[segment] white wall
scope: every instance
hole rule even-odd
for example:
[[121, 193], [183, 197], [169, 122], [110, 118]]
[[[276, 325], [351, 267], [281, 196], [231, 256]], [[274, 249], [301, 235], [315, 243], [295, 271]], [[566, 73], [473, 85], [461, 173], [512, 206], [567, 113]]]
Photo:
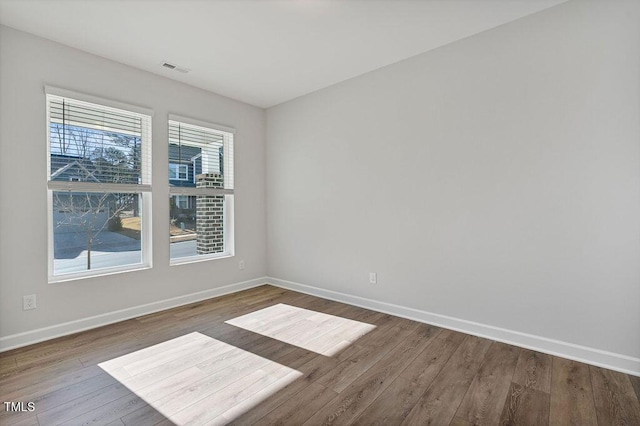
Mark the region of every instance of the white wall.
[[[0, 36], [0, 338], [45, 327], [211, 289], [264, 276], [266, 272], [264, 110], [254, 107], [2, 26]], [[46, 128], [44, 84], [46, 84], [153, 109], [153, 235], [154, 264], [152, 269], [124, 274], [53, 284], [47, 282]], [[167, 151], [167, 116], [168, 112], [236, 128], [235, 145], [235, 186], [236, 257], [169, 267], [168, 219], [169, 215]], [[37, 293], [38, 309], [22, 312], [22, 295]], [[239, 259], [245, 259], [246, 270], [238, 270]]]
[[[336, 292], [377, 300], [636, 358], [640, 357], [640, 38], [638, 3], [573, 1], [269, 109], [267, 115], [267, 223], [269, 276]], [[370, 270], [380, 274], [377, 286], [367, 283]]]

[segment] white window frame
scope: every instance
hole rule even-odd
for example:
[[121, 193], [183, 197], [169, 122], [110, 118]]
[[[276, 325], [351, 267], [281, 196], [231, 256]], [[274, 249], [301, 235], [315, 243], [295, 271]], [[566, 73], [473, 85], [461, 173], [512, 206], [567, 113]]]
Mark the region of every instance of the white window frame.
[[[48, 273], [48, 283], [56, 283], [152, 268], [152, 200], [151, 169], [152, 129], [153, 111], [150, 109], [64, 89], [49, 86], [45, 86], [46, 122], [47, 170], [47, 183]], [[61, 181], [51, 180], [51, 169], [50, 98], [65, 98], [73, 101], [93, 104], [102, 107], [123, 110], [134, 115], [138, 115], [148, 120], [148, 128], [143, 137], [141, 148], [141, 157], [149, 160], [142, 163], [142, 171], [143, 181], [137, 184], [124, 184], [116, 183], [108, 184], [78, 181]], [[141, 263], [70, 273], [54, 275], [54, 234], [53, 211], [54, 206], [53, 195], [55, 191], [66, 191], [108, 193], [133, 193], [142, 195], [140, 208], [143, 213], [141, 235]]]
[[[218, 132], [223, 135], [224, 163], [224, 176], [225, 182], [232, 182], [232, 188], [217, 189], [211, 188], [174, 187], [169, 185], [169, 196], [184, 195], [224, 195], [224, 208], [223, 212], [224, 220], [224, 229], [223, 233], [224, 243], [224, 251], [219, 253], [206, 254], [170, 259], [171, 266], [231, 257], [235, 256], [234, 206], [235, 187], [234, 180], [234, 160], [233, 151], [234, 145], [235, 129], [230, 127], [207, 122], [173, 114], [169, 114], [168, 119], [167, 126], [169, 126], [169, 121], [179, 122], [179, 123], [202, 128], [208, 131]], [[167, 185], [170, 183], [167, 179]]]
[[[188, 174], [188, 165], [174, 162], [170, 162], [169, 165], [169, 173], [170, 171], [169, 180], [189, 181]], [[181, 170], [182, 168], [184, 171], [184, 178], [180, 178]], [[175, 170], [176, 172], [175, 177], [172, 177], [171, 173]], [[176, 166], [174, 167], [171, 166]]]
[[[176, 202], [176, 207], [182, 209], [188, 209], [189, 207], [189, 200], [188, 196], [184, 195], [175, 195], [176, 199], [175, 204]], [[180, 204], [181, 200], [182, 201], [186, 202], [187, 206], [188, 207], [181, 207]]]

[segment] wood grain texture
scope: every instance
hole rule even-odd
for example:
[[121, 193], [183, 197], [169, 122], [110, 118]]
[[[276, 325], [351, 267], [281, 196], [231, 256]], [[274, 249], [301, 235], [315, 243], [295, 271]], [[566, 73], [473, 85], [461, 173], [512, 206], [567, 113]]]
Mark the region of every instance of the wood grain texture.
[[411, 334], [412, 330], [407, 328], [403, 329], [398, 327], [389, 327], [387, 330], [379, 334], [379, 337], [389, 344], [383, 346], [369, 345], [362, 346], [360, 350], [348, 357], [341, 357], [341, 362], [326, 374], [318, 379], [318, 383], [330, 388], [337, 392], [341, 392], [381, 359], [388, 353], [401, 341], [405, 339]]
[[505, 426], [517, 426], [521, 425], [526, 426], [537, 426], [549, 424], [549, 406], [550, 394], [515, 383], [512, 383], [507, 396], [499, 424]]
[[601, 424], [630, 425], [640, 425], [640, 404], [628, 376], [627, 375], [598, 367], [590, 366], [591, 379], [598, 421]]
[[574, 361], [553, 357], [551, 393], [550, 421], [551, 425], [559, 424], [581, 426], [597, 425], [597, 421], [589, 369], [587, 365]]
[[637, 399], [640, 400], [640, 377], [638, 376], [629, 376], [629, 378], [631, 382], [633, 387], [636, 394]]
[[552, 356], [527, 349], [522, 349], [520, 355], [513, 378], [513, 382], [527, 388], [538, 390], [546, 393], [550, 393]]
[[400, 424], [409, 414], [417, 402], [425, 392], [425, 388], [416, 383], [399, 376], [372, 402], [355, 421], [354, 424], [363, 426], [374, 425], [382, 426]]
[[512, 383], [508, 392], [500, 420], [500, 425], [549, 425], [552, 356], [525, 349], [521, 349], [513, 376]]
[[471, 426], [471, 423], [470, 423], [465, 420], [461, 419], [457, 417], [453, 417], [455, 418], [449, 423], [449, 426]]
[[450, 330], [442, 330], [428, 347], [423, 351], [405, 368], [397, 379], [357, 418], [356, 423], [364, 426], [368, 424], [400, 424], [408, 415], [420, 398], [428, 388], [466, 336]]
[[424, 350], [440, 331], [437, 327], [421, 325], [412, 331], [410, 335], [399, 343], [396, 347], [358, 379], [306, 422], [305, 425], [317, 425], [350, 424], [391, 384], [417, 355]]
[[336, 392], [317, 383], [313, 383], [290, 398], [257, 422], [258, 424], [277, 425], [297, 425], [302, 424], [310, 418], [315, 413], [319, 411], [330, 401], [337, 396]]
[[456, 417], [463, 419], [474, 425], [494, 425], [499, 422], [507, 395], [510, 387], [512, 377], [518, 360], [520, 349], [510, 345], [494, 342], [487, 353], [485, 359], [467, 392], [459, 408], [456, 413]]
[[263, 286], [117, 323], [0, 354], [0, 400], [35, 402], [36, 412], [9, 412], [0, 408], [0, 425], [57, 425], [179, 425], [348, 424], [371, 425], [426, 424], [465, 426], [476, 424], [534, 425], [595, 424], [640, 424], [640, 378], [594, 367], [353, 306], [269, 286]]
[[487, 352], [492, 343], [490, 340], [472, 336], [467, 336], [425, 393], [416, 404], [402, 424], [414, 425], [421, 424], [431, 424], [435, 425], [448, 424], [453, 418], [458, 408], [484, 359]]

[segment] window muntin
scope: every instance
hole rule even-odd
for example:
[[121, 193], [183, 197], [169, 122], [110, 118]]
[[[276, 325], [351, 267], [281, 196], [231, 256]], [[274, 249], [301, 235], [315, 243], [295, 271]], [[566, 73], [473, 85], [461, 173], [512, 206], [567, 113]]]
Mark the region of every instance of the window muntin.
[[69, 96], [49, 93], [46, 98], [48, 126], [49, 270], [49, 280], [53, 282], [151, 266], [151, 248], [148, 221], [151, 205], [151, 116], [109, 106], [82, 100], [83, 95], [73, 94]]
[[210, 126], [192, 124], [181, 120], [171, 119], [169, 123], [169, 163], [182, 164], [187, 163], [192, 170], [192, 178], [182, 181], [169, 178], [170, 208], [170, 258], [172, 264], [204, 259], [233, 255], [233, 133]]
[[175, 163], [169, 163], [169, 180], [188, 180], [188, 165]]
[[193, 197], [181, 195], [177, 195], [176, 197], [175, 195], [175, 203], [176, 207], [183, 210], [185, 209], [189, 209], [189, 206], [193, 204], [191, 198], [195, 198]]

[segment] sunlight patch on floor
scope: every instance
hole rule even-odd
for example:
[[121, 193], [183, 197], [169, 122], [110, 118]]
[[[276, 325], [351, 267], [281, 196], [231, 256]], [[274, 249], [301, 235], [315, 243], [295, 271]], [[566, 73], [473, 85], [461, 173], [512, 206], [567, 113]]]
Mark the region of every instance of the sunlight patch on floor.
[[359, 338], [377, 327], [374, 325], [315, 311], [280, 303], [227, 321], [225, 323], [250, 331], [327, 356], [332, 356], [340, 352]]
[[205, 335], [195, 332], [98, 364], [102, 369], [119, 381], [163, 415], [177, 425], [209, 424], [231, 420], [244, 411], [242, 407], [250, 407], [269, 397], [302, 376], [301, 372]]

